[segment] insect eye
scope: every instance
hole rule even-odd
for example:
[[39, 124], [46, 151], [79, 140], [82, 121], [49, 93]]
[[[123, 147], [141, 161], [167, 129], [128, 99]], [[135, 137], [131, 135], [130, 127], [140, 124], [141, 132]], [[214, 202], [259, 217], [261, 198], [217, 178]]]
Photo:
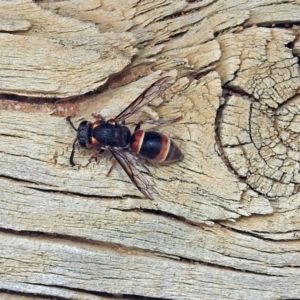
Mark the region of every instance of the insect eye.
[[82, 121], [79, 126], [78, 129], [78, 131], [77, 138], [81, 147], [85, 147], [89, 146], [90, 142], [91, 130], [91, 123], [87, 121]]

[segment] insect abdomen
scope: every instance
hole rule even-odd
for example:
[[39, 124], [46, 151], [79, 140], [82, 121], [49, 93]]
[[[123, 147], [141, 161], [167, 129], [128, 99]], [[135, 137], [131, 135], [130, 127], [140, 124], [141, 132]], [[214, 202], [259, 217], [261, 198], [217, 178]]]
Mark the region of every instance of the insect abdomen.
[[175, 162], [180, 160], [183, 158], [183, 154], [176, 144], [167, 136], [159, 132], [151, 131], [138, 130], [132, 135], [130, 145], [131, 143], [131, 149], [135, 152], [147, 159], [157, 162]]

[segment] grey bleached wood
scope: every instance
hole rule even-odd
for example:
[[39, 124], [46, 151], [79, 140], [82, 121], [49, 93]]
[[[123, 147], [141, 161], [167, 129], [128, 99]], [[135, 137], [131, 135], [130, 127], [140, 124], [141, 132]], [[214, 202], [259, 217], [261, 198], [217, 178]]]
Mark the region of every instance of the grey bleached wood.
[[291, 277], [299, 273], [296, 268], [299, 264], [299, 243], [279, 243], [261, 239], [245, 233], [234, 232], [224, 226], [197, 226], [190, 224], [183, 220], [175, 219], [167, 215], [156, 214], [152, 211], [142, 212], [136, 208], [132, 209], [128, 206], [132, 204], [132, 200], [106, 200], [95, 197], [88, 197], [43, 191], [28, 187], [28, 183], [19, 184], [7, 179], [0, 179], [0, 187], [3, 194], [0, 209], [1, 216], [0, 226], [18, 232], [27, 231], [34, 232], [38, 231], [50, 235], [54, 234], [66, 238], [76, 237], [104, 246], [112, 250], [117, 248], [140, 253], [148, 253], [156, 257], [169, 257], [178, 260], [182, 259], [192, 262], [201, 262], [233, 269], [239, 272], [247, 271], [258, 275], [262, 274], [277, 275]]
[[[11, 49], [9, 44], [0, 44], [7, 52], [13, 54], [25, 43], [13, 43], [24, 40], [36, 51], [37, 66], [42, 65], [41, 52], [47, 51], [47, 64], [52, 56], [60, 67], [75, 58], [79, 65], [71, 64], [73, 75], [69, 78], [49, 64], [49, 71], [68, 84], [78, 80], [80, 88], [72, 86], [74, 96], [93, 89], [127, 66], [126, 74], [112, 80], [112, 87], [99, 94], [89, 96], [77, 105], [79, 116], [92, 120], [91, 113], [99, 112], [108, 118], [115, 116], [153, 82], [165, 75], [173, 76], [177, 81], [153, 105], [142, 110], [131, 120], [183, 117], [181, 122], [158, 128], [172, 137], [180, 146], [186, 157], [181, 163], [168, 166], [148, 166], [155, 176], [147, 177], [161, 195], [154, 201], [146, 200], [130, 182], [121, 168], [116, 166], [109, 179], [105, 175], [111, 165], [107, 155], [97, 163], [86, 164], [92, 151], [76, 151], [75, 160], [78, 166], [71, 168], [68, 161], [75, 134], [64, 118], [37, 113], [23, 113], [19, 111], [0, 111], [0, 266], [0, 289], [13, 292], [18, 296], [61, 297], [67, 299], [99, 299], [141, 296], [163, 299], [264, 299], [299, 298], [299, 259], [300, 254], [299, 231], [299, 108], [299, 71], [296, 57], [299, 53], [298, 28], [283, 28], [282, 23], [299, 22], [299, 4], [294, 1], [265, 0], [261, 1], [201, 1], [195, 2], [175, 1], [108, 1], [104, 0], [64, 1], [37, 4], [26, 0], [18, 1], [0, 1], [0, 12], [5, 10], [11, 30], [26, 29], [23, 33], [3, 34], [17, 50]], [[3, 81], [10, 80], [11, 93], [22, 95], [24, 86], [34, 96], [38, 86], [42, 96], [64, 97], [69, 93], [62, 84], [58, 91], [50, 80], [43, 86], [37, 84], [38, 68], [20, 77], [10, 78], [3, 67]], [[84, 67], [90, 73], [85, 82], [81, 77], [80, 64], [85, 65], [87, 57], [100, 68]], [[20, 56], [19, 66], [27, 59]], [[272, 24], [276, 28], [266, 28], [264, 24]], [[74, 121], [77, 126], [80, 120], [76, 116]], [[260, 27], [246, 28], [257, 23]]]
[[[2, 275], [2, 282], [4, 286], [12, 280], [15, 280], [15, 286], [26, 284], [33, 289], [37, 281], [42, 286], [67, 286], [74, 289], [89, 290], [108, 293], [137, 294], [151, 297], [173, 299], [197, 299], [200, 294], [202, 299], [211, 299], [211, 291], [213, 291], [216, 298], [252, 298], [256, 297], [273, 298], [297, 297], [300, 293], [299, 280], [299, 274], [292, 277], [278, 276], [258, 275], [226, 269], [217, 271], [215, 267], [198, 264], [179, 262], [171, 259], [155, 257], [149, 253], [142, 253], [115, 248], [111, 249], [104, 246], [84, 245], [80, 243], [57, 239], [41, 239], [34, 237], [11, 236], [10, 234], [0, 234], [1, 241], [0, 248], [0, 261], [4, 269], [11, 268], [12, 273], [6, 273]], [[222, 285], [226, 280], [226, 286]]]
[[12, 31], [12, 32], [17, 31], [27, 30], [29, 29], [31, 25], [29, 21], [17, 19], [13, 19], [3, 18], [5, 19], [0, 19], [0, 30], [3, 31], [9, 32]]

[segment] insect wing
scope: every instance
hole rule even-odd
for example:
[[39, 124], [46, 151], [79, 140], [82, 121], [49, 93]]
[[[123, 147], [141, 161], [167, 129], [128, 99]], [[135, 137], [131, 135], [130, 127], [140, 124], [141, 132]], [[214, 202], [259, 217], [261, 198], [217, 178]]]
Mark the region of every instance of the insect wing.
[[133, 155], [129, 152], [124, 151], [114, 148], [110, 147], [109, 150], [125, 171], [135, 186], [140, 190], [143, 195], [152, 200], [154, 199], [158, 196], [158, 192], [157, 192], [143, 175], [139, 171], [134, 165], [134, 159]]
[[174, 83], [174, 78], [170, 76], [169, 76], [162, 78], [157, 81], [154, 83], [147, 89], [135, 100], [116, 117], [115, 120], [117, 123], [123, 121], [132, 115], [142, 107], [144, 106], [156, 98], [164, 91]]

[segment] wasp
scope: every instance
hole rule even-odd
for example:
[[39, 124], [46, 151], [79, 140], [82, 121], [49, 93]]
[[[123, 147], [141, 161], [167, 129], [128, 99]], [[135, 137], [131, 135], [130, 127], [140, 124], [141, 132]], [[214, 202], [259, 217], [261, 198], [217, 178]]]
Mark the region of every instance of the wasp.
[[[77, 129], [68, 116], [67, 120], [75, 131], [77, 131], [77, 136], [74, 141], [70, 158], [70, 164], [74, 167], [74, 155], [77, 141], [82, 148], [93, 148], [99, 150], [91, 156], [90, 161], [97, 158], [105, 151], [109, 151], [117, 162], [120, 164], [133, 183], [143, 195], [150, 199], [155, 199], [158, 195], [156, 190], [136, 167], [139, 156], [153, 162], [162, 163], [171, 163], [182, 160], [184, 156], [181, 151], [174, 141], [166, 135], [155, 131], [146, 131], [141, 129], [142, 123], [148, 123], [158, 125], [180, 121], [181, 117], [170, 120], [151, 120], [139, 121], [134, 130], [133, 134], [125, 124], [125, 120], [131, 116], [154, 99], [160, 96], [160, 94], [173, 84], [173, 78], [168, 76], [160, 79], [154, 83], [148, 88], [118, 115], [114, 118], [107, 120], [101, 115], [94, 115], [97, 120], [93, 123], [85, 120], [81, 122]], [[107, 175], [112, 171], [113, 164]], [[144, 166], [147, 171], [148, 169]]]

